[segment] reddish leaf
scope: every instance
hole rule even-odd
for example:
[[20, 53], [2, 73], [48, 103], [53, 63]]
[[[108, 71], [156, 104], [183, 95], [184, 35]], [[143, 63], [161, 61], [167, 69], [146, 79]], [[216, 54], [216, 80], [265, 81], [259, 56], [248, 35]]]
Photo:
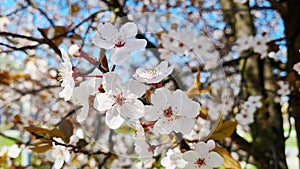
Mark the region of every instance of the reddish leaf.
[[73, 125], [71, 121], [66, 119], [62, 119], [62, 120], [59, 125], [58, 127], [60, 131], [64, 134], [65, 138], [64, 140], [67, 144], [69, 142], [69, 138], [73, 135], [73, 129], [74, 129]]

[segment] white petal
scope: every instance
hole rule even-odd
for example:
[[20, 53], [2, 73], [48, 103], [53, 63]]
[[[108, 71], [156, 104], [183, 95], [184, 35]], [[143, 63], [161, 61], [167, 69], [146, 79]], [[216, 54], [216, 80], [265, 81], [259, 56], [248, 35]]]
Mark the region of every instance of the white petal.
[[189, 151], [188, 151], [182, 154], [184, 155], [182, 157], [185, 161], [190, 162], [195, 162], [198, 158], [197, 153], [195, 151], [191, 150]]
[[21, 149], [15, 144], [11, 146], [10, 146], [8, 151], [7, 154], [10, 158], [17, 158], [19, 155], [21, 151]]
[[115, 106], [113, 108], [108, 111], [107, 110], [106, 117], [106, 124], [107, 124], [109, 128], [113, 129], [117, 129], [118, 128], [123, 124], [125, 120], [121, 117]]
[[215, 145], [216, 145], [214, 140], [208, 140], [207, 143], [206, 143], [209, 148], [209, 150], [211, 150], [215, 149]]
[[130, 52], [131, 52], [128, 48], [122, 47], [120, 48], [113, 48], [110, 53], [111, 56], [110, 61], [115, 65], [120, 65], [124, 62], [130, 58]]
[[136, 50], [140, 50], [145, 48], [147, 44], [147, 41], [144, 39], [137, 39], [129, 41], [126, 42], [124, 47], [125, 47], [130, 51]]
[[97, 38], [93, 38], [92, 40], [92, 44], [93, 43], [97, 46], [104, 49], [109, 49], [113, 48], [115, 44], [112, 42]]
[[162, 110], [155, 106], [150, 106], [146, 105], [145, 108], [145, 114], [144, 116], [145, 120], [150, 121], [155, 121], [159, 118], [160, 114], [160, 110], [161, 112]]
[[169, 101], [172, 107], [178, 107], [178, 109], [177, 111], [178, 115], [181, 115], [192, 118], [196, 117], [199, 114], [200, 110], [200, 104], [189, 99], [187, 95], [183, 92], [180, 90], [176, 90], [172, 95], [171, 99]]
[[107, 92], [113, 91], [115, 93], [119, 93], [122, 91], [118, 91], [123, 88], [123, 86], [120, 76], [116, 73], [112, 72], [108, 72], [103, 75], [103, 82], [102, 82], [104, 90]]
[[151, 102], [154, 106], [159, 107], [162, 109], [166, 108], [166, 106], [168, 101], [171, 97], [171, 93], [167, 88], [161, 87], [163, 88], [156, 89], [155, 93], [151, 95]]
[[[196, 166], [190, 163], [186, 165], [183, 169], [197, 169]], [[202, 168], [201, 167], [201, 169], [202, 169]]]
[[61, 157], [60, 157], [56, 159], [54, 164], [52, 168], [55, 169], [60, 169], [63, 165], [64, 163], [64, 159], [62, 155]]
[[222, 165], [224, 161], [224, 160], [218, 153], [214, 152], [210, 152], [207, 156], [206, 160], [207, 164], [211, 167], [218, 167]]
[[157, 67], [161, 69], [166, 69], [168, 66], [168, 62], [166, 61], [162, 61]]
[[69, 151], [67, 150], [66, 149], [63, 153], [64, 159], [65, 162], [69, 162], [71, 157], [71, 155]]
[[73, 45], [71, 45], [68, 50], [69, 55], [77, 57], [80, 56], [81, 51], [80, 53], [80, 47], [76, 44]]
[[174, 127], [174, 131], [179, 132], [180, 132], [185, 135], [186, 134], [188, 134], [192, 129], [194, 125], [195, 121], [193, 119], [189, 118], [182, 118], [178, 119], [175, 123]]
[[63, 61], [67, 63], [70, 62], [70, 59], [68, 55], [65, 51], [64, 49], [60, 49], [62, 56]]
[[88, 86], [88, 81], [84, 81], [80, 83], [79, 87], [75, 87], [73, 93], [74, 96], [83, 104], [85, 102], [87, 102], [88, 97], [89, 99]]
[[66, 85], [62, 91], [60, 93], [59, 91], [59, 96], [60, 98], [64, 98], [65, 101], [69, 101], [71, 98], [73, 94], [73, 87], [70, 85]]
[[199, 143], [195, 146], [195, 150], [198, 154], [200, 156], [204, 156], [208, 154], [209, 150], [209, 147], [205, 144], [207, 143], [201, 142]]
[[114, 103], [114, 100], [112, 98], [108, 97], [106, 93], [99, 93], [98, 95], [97, 93], [94, 103], [94, 107], [99, 111], [104, 111], [110, 109]]
[[136, 24], [132, 22], [127, 22], [129, 23], [124, 24], [120, 29], [119, 31], [120, 35], [124, 36], [126, 39], [131, 37], [135, 37], [137, 33], [138, 29], [137, 31], [137, 26]]
[[135, 80], [131, 79], [130, 79], [126, 86], [127, 90], [128, 90], [133, 93], [138, 97], [142, 97], [146, 90], [146, 86], [143, 84]]
[[[94, 94], [98, 93], [98, 89], [101, 84], [102, 84], [102, 78], [93, 78], [89, 80], [88, 83], [88, 93], [91, 95], [96, 95]], [[94, 71], [90, 74], [93, 75], [103, 75], [102, 72], [101, 73], [99, 69], [94, 69]]]
[[115, 37], [118, 36], [118, 30], [110, 23], [100, 23], [97, 28], [98, 28], [99, 33], [100, 31], [101, 38], [102, 38], [110, 42], [115, 42], [113, 41], [117, 38]]
[[163, 118], [159, 120], [155, 123], [155, 125], [153, 131], [155, 132], [159, 132], [161, 134], [168, 134], [172, 131], [174, 130], [175, 122], [176, 121], [167, 121], [167, 119]]
[[83, 106], [79, 112], [77, 114], [77, 121], [80, 123], [87, 119], [89, 109], [89, 105], [87, 104], [88, 105], [83, 105]]
[[133, 119], [138, 119], [144, 116], [145, 111], [145, 107], [144, 105], [140, 100], [136, 99], [127, 99], [123, 105], [121, 106], [120, 107], [120, 111], [122, 116], [126, 118]]

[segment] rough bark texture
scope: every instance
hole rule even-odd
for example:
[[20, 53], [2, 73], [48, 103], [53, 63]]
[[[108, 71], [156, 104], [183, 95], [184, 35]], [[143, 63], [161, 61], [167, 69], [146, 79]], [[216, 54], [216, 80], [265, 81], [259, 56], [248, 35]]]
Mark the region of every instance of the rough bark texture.
[[[294, 72], [293, 69], [293, 65], [298, 62], [300, 61], [300, 55], [299, 51], [300, 47], [300, 1], [298, 0], [287, 0], [286, 3], [287, 8], [286, 13], [280, 13], [283, 15], [285, 27], [285, 32], [288, 50], [288, 62], [287, 67], [286, 69], [288, 73]], [[299, 88], [299, 82], [298, 83], [297, 81], [292, 84], [294, 88], [292, 91], [291, 98], [289, 104], [289, 110], [291, 114], [295, 119], [295, 126], [297, 134], [298, 146], [298, 150], [300, 150], [300, 94], [298, 88], [297, 90], [297, 85]], [[299, 80], [299, 76], [296, 78]]]
[[[277, 168], [286, 169], [287, 167], [285, 152], [285, 146], [284, 144], [285, 140], [283, 130], [283, 122], [281, 110], [279, 104], [274, 103], [275, 94], [269, 93], [264, 89], [276, 91], [276, 87], [273, 82], [266, 79], [272, 79], [272, 65], [270, 59], [261, 60], [259, 56], [254, 54], [248, 58], [240, 61], [240, 70], [242, 77], [242, 81], [244, 85], [242, 89], [244, 99], [251, 95], [253, 96], [260, 95], [264, 97], [264, 99], [270, 100], [267, 104], [267, 109], [258, 111], [256, 115], [256, 119], [254, 125], [250, 128], [252, 129], [253, 143], [248, 145], [255, 149], [260, 150], [260, 154], [258, 156], [257, 152], [252, 151], [248, 152], [254, 157], [259, 168]], [[248, 5], [239, 5], [235, 4], [230, 0], [220, 0], [221, 5], [224, 12], [224, 17], [229, 17], [232, 19], [225, 18], [225, 21], [234, 29], [235, 37], [238, 38], [243, 34], [252, 35], [255, 33], [252, 19]], [[232, 138], [239, 144], [239, 141], [233, 136]], [[246, 147], [240, 146], [244, 149]], [[233, 9], [235, 10], [228, 10]]]

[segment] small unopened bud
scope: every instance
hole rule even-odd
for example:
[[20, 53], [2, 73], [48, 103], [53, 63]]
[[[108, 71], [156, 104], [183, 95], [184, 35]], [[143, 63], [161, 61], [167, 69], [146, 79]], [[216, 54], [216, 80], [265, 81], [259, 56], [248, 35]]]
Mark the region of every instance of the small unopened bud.
[[73, 56], [74, 57], [79, 57], [81, 53], [81, 50], [79, 46], [75, 44], [73, 45], [71, 45], [68, 50], [69, 55]]

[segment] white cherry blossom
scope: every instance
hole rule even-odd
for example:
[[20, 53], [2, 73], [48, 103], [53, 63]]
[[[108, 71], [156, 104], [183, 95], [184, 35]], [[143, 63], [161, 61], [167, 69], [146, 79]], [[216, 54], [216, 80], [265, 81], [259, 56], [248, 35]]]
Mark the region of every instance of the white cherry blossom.
[[239, 52], [243, 52], [241, 51], [247, 50], [251, 47], [252, 47], [253, 36], [249, 36], [245, 34], [241, 34], [243, 35], [238, 39], [237, 40], [236, 42], [237, 46], [237, 51]]
[[174, 66], [172, 66], [168, 67], [168, 64], [165, 60], [155, 67], [151, 69], [138, 68], [134, 77], [135, 77], [135, 79], [141, 82], [150, 83], [158, 83], [171, 74], [174, 68]]
[[242, 112], [238, 114], [237, 114], [235, 118], [237, 120], [238, 124], [243, 125], [241, 126], [246, 126], [254, 122], [254, 115], [255, 114], [246, 112]]
[[19, 145], [13, 144], [15, 145], [7, 146], [2, 146], [0, 150], [0, 157], [3, 157], [5, 153], [9, 158], [17, 158], [19, 155], [21, 151], [21, 149], [17, 146]]
[[[52, 167], [52, 169], [59, 169], [63, 167], [64, 162], [69, 162], [71, 159], [71, 155], [69, 151], [66, 147], [61, 145], [56, 145], [53, 141], [53, 148], [50, 150], [46, 152], [46, 158], [54, 163]], [[54, 138], [56, 142], [63, 143], [65, 142], [59, 138]]]
[[291, 91], [290, 92], [289, 86], [290, 86], [288, 82], [282, 81], [280, 81], [276, 83], [280, 86], [278, 87], [280, 87], [278, 91], [277, 89], [277, 95], [274, 99], [275, 102], [282, 104], [288, 101], [289, 100], [288, 95], [289, 95]]
[[129, 121], [126, 124], [135, 130], [135, 141], [134, 139], [135, 152], [137, 153], [138, 157], [144, 165], [150, 165], [152, 162], [153, 157], [154, 153], [153, 147], [147, 141], [145, 137], [145, 134], [144, 129], [140, 123], [139, 122]]
[[151, 101], [154, 106], [146, 106], [146, 110], [145, 119], [149, 121], [157, 121], [154, 126], [153, 132], [164, 134], [168, 134], [172, 131], [179, 132], [186, 134], [191, 130], [195, 122], [195, 117], [199, 114], [200, 108], [200, 104], [189, 99], [185, 93], [180, 90], [176, 90], [175, 92], [171, 93], [168, 89], [164, 88], [158, 88], [155, 92], [151, 97]]
[[246, 126], [254, 122], [254, 114], [257, 109], [262, 107], [261, 96], [251, 96], [249, 97], [248, 97], [247, 101], [242, 104], [241, 107], [241, 112], [238, 114], [237, 114], [235, 118], [240, 125], [245, 126]]
[[74, 44], [70, 46], [68, 50], [69, 55], [76, 57], [80, 56], [81, 52], [81, 51], [80, 47], [76, 44]]
[[62, 98], [64, 98], [65, 101], [69, 101], [71, 99], [73, 92], [73, 90], [75, 86], [75, 82], [73, 78], [73, 75], [72, 64], [68, 55], [62, 48], [61, 50], [63, 62], [59, 65], [58, 70], [61, 76], [61, 81], [62, 81], [61, 85], [64, 89], [59, 93], [59, 97]]
[[117, 129], [123, 124], [125, 120], [131, 119], [136, 120], [142, 117], [145, 112], [145, 108], [142, 102], [138, 98], [142, 96], [146, 89], [144, 85], [134, 80], [131, 80], [124, 86], [119, 75], [113, 72], [110, 72], [103, 75], [103, 87], [106, 93], [98, 93], [95, 99], [94, 106], [97, 110], [102, 111], [106, 111], [106, 124], [112, 129]]
[[244, 4], [249, 0], [234, 0], [235, 3], [239, 3]]
[[220, 167], [223, 164], [224, 160], [218, 153], [211, 151], [211, 147], [210, 145], [203, 142], [199, 142], [195, 147], [195, 150], [191, 150], [184, 153], [183, 155], [183, 159], [189, 163], [183, 168], [186, 169], [212, 169], [216, 167]]
[[247, 101], [250, 105], [256, 108], [258, 108], [262, 107], [262, 102], [259, 100], [261, 100], [261, 96], [250, 96]]
[[8, 17], [0, 17], [0, 31], [5, 31], [5, 27], [10, 23], [10, 19], [9, 21]]
[[258, 53], [262, 56], [260, 58], [262, 59], [266, 57], [268, 53], [267, 54], [268, 50], [268, 47], [267, 42], [270, 40], [265, 36], [255, 36], [252, 42], [253, 51], [256, 53]]
[[186, 161], [182, 159], [182, 154], [179, 149], [178, 147], [177, 147], [173, 149], [169, 149], [166, 154], [166, 156], [161, 159], [161, 163], [163, 167], [164, 166], [166, 169], [170, 169], [183, 168], [186, 164], [187, 163]]
[[119, 30], [114, 26], [110, 23], [102, 23], [98, 25], [98, 30], [100, 33], [101, 39], [99, 38], [94, 38], [93, 41], [94, 44], [101, 48], [108, 49], [112, 49], [110, 52], [110, 59], [113, 64], [118, 65], [119, 65], [126, 61], [130, 57], [130, 53], [134, 50], [139, 50], [144, 49], [147, 43], [146, 40], [142, 39], [134, 39], [134, 38], [137, 34], [137, 26], [136, 24], [132, 22], [127, 22], [129, 23], [124, 24]]
[[299, 76], [300, 74], [300, 62], [299, 62], [295, 64], [294, 64], [293, 68], [298, 74]]
[[[87, 119], [89, 108], [89, 96], [95, 95], [98, 91], [98, 87], [100, 86], [102, 82], [102, 78], [92, 77], [85, 81], [81, 82], [79, 86], [74, 88], [74, 97], [77, 98], [77, 99], [83, 107], [79, 110], [78, 109], [77, 117], [77, 121], [80, 122], [81, 122]], [[103, 74], [97, 69], [96, 69], [90, 74], [93, 76], [93, 75], [98, 76]]]

